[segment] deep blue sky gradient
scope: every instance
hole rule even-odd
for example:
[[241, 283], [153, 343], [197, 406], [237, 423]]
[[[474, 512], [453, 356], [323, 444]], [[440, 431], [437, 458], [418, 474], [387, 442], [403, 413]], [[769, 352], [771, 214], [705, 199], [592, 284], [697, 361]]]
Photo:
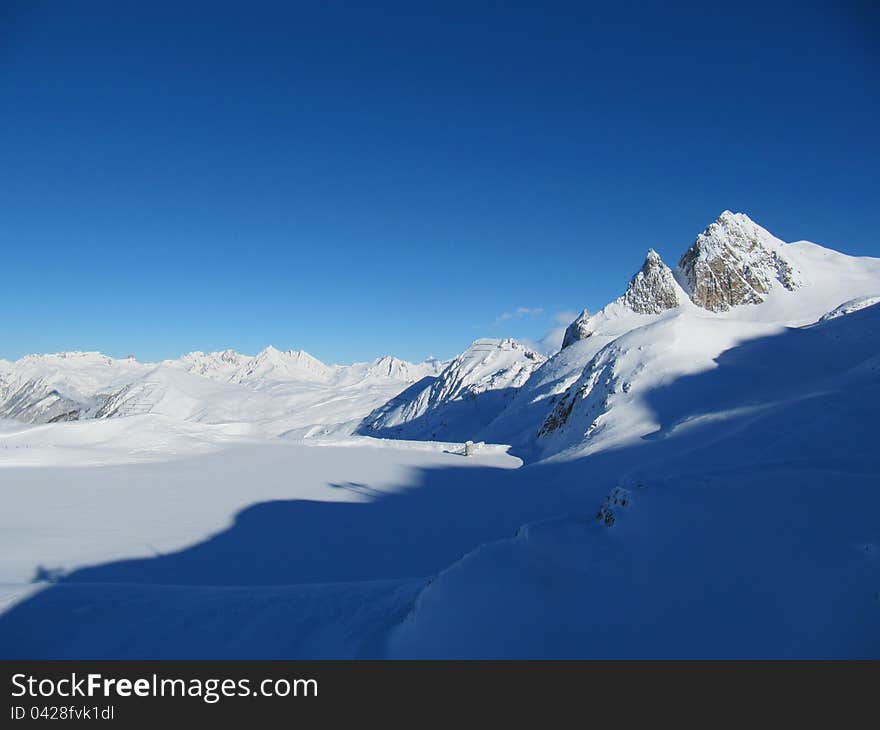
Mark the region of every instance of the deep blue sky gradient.
[[[743, 211], [786, 241], [806, 238], [858, 255], [878, 255], [880, 26], [869, 4], [781, 5], [522, 3], [297, 3], [85, 2], [3, 2], [0, 20], [0, 357], [15, 358], [29, 352], [87, 348], [151, 359], [229, 347], [252, 353], [266, 345], [302, 348], [327, 361], [348, 362], [390, 353], [411, 359], [453, 355], [478, 336], [540, 337], [560, 311], [599, 307], [619, 294], [651, 246], [672, 265], [698, 232], [725, 208]], [[514, 315], [520, 307], [543, 312]]]

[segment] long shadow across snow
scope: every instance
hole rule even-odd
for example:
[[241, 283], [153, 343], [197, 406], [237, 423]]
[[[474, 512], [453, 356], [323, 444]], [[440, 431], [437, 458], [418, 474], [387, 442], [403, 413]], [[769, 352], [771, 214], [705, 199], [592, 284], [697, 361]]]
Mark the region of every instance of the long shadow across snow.
[[[509, 537], [525, 522], [594, 506], [595, 499], [559, 488], [552, 478], [555, 470], [537, 466], [522, 470], [467, 466], [416, 470], [414, 482], [399, 492], [386, 493], [360, 482], [330, 485], [369, 497], [363, 502], [273, 501], [255, 504], [239, 512], [229, 528], [198, 544], [168, 554], [84, 567], [62, 576], [0, 616], [0, 658], [269, 658], [379, 656], [371, 637], [402, 618], [426, 580], [483, 542]], [[36, 576], [44, 579], [52, 574], [38, 566]]]
[[[764, 416], [736, 411], [679, 433], [673, 426], [705, 413], [707, 405], [768, 404], [791, 394], [791, 372], [808, 369], [807, 383], [845, 389], [850, 369], [878, 353], [880, 306], [833, 322], [748, 342], [719, 356], [715, 370], [678, 379], [646, 398], [661, 425], [657, 437], [568, 463], [530, 466], [516, 471], [482, 467], [420, 469], [411, 486], [397, 493], [383, 493], [364, 483], [336, 484], [370, 498], [362, 502], [272, 501], [242, 509], [230, 528], [203, 542], [171, 554], [86, 567], [70, 573], [0, 616], [0, 656], [11, 658], [87, 657], [313, 657], [381, 654], [372, 638], [353, 646], [353, 633], [376, 637], [401, 618], [425, 580], [482, 543], [509, 537], [524, 523], [569, 513], [594, 512], [604, 494], [622, 475], [635, 469], [651, 471], [678, 461], [683, 472], [736, 467], [754, 461], [761, 439], [742, 435]], [[857, 445], [851, 440], [858, 429], [843, 429], [839, 439], [788, 441], [787, 453], [802, 456], [807, 468], [823, 468], [841, 457], [865, 462], [859, 468], [877, 467], [868, 427]], [[840, 398], [826, 390], [813, 406], [798, 400], [772, 408], [760, 431], [785, 445], [789, 430], [815, 418], [818, 427]], [[851, 399], [838, 419], [867, 418], [877, 409], [877, 387], [867, 388], [863, 400]], [[743, 448], [730, 448], [739, 439]], [[715, 447], [724, 438], [725, 449]]]
[[179, 585], [279, 585], [380, 580], [428, 576], [450, 564], [479, 543], [508, 536], [525, 520], [571, 510], [574, 500], [553, 489], [542, 493], [536, 485], [513, 470], [461, 467], [419, 470], [416, 483], [398, 493], [385, 493], [361, 483], [334, 484], [330, 486], [369, 495], [369, 502], [333, 502], [302, 500], [280, 500], [255, 504], [238, 513], [232, 526], [204, 542], [171, 554], [86, 567], [70, 573], [61, 580], [66, 583], [126, 583]]
[[[876, 448], [873, 425], [878, 404], [877, 372], [880, 361], [880, 304], [810, 327], [786, 329], [778, 334], [749, 340], [718, 355], [715, 369], [681, 377], [647, 394], [645, 401], [661, 428], [644, 438], [650, 442], [640, 451], [642, 463], [660, 457], [667, 466], [677, 461], [684, 470], [689, 459], [699, 468], [736, 469], [749, 464], [787, 462], [805, 467], [861, 472], [876, 468]], [[687, 434], [676, 431], [687, 426]], [[670, 450], [670, 438], [677, 446]], [[702, 459], [692, 456], [702, 451]]]

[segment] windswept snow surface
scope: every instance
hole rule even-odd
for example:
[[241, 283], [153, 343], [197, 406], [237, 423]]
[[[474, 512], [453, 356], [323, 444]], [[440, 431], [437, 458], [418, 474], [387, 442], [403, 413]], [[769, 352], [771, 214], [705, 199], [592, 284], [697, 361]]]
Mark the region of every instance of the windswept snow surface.
[[[383, 655], [382, 640], [392, 624], [402, 619], [426, 579], [488, 537], [501, 538], [534, 512], [531, 491], [509, 489], [501, 477], [521, 462], [488, 445], [467, 459], [449, 445], [384, 443], [363, 439], [343, 445], [318, 446], [284, 440], [229, 444], [169, 460], [141, 461], [142, 453], [125, 453], [125, 446], [167, 437], [165, 449], [187, 443], [195, 434], [176, 430], [165, 416], [143, 415], [116, 420], [6, 427], [0, 433], [0, 470], [4, 507], [0, 514], [0, 604], [8, 608], [0, 617], [0, 657], [346, 657]], [[121, 452], [99, 467], [89, 461], [115, 448]], [[562, 508], [553, 500], [541, 512]], [[125, 433], [106, 431], [130, 423]], [[200, 438], [217, 438], [211, 429]]]
[[526, 468], [543, 488], [561, 483], [594, 496], [593, 509], [527, 524], [507, 539], [482, 545], [443, 572], [421, 593], [407, 619], [391, 632], [390, 656], [476, 657], [751, 658], [809, 657], [880, 658], [880, 460], [876, 447], [876, 411], [880, 398], [880, 307], [875, 306], [819, 325], [782, 331], [732, 347], [717, 359], [717, 367], [655, 386], [648, 400], [658, 426], [650, 435], [584, 458], [554, 461]]
[[879, 295], [858, 297], [842, 304], [823, 316], [820, 321], [826, 321], [850, 314], [870, 306], [880, 303], [880, 293]]
[[[347, 366], [325, 365], [302, 351], [267, 349], [253, 357], [225, 350], [150, 365], [91, 353], [39, 354], [0, 366], [0, 657], [202, 658], [217, 657], [737, 657], [880, 658], [880, 455], [875, 442], [880, 389], [880, 260], [850, 257], [808, 242], [785, 244], [740, 214], [724, 213], [689, 249], [674, 273], [652, 251], [620, 299], [574, 322], [564, 348], [548, 359], [513, 340], [480, 340], [450, 362], [407, 363], [391, 357]], [[464, 457], [464, 441], [486, 442]]]

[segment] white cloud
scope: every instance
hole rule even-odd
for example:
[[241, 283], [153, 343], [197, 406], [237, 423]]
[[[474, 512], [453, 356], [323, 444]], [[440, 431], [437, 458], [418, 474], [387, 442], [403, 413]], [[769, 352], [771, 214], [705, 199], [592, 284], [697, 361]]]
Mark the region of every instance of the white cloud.
[[541, 353], [548, 356], [557, 353], [561, 348], [566, 327], [581, 313], [569, 310], [562, 310], [552, 314], [551, 318], [558, 326], [552, 328], [545, 332], [543, 336], [538, 340], [523, 340], [524, 343]]
[[553, 320], [558, 324], [567, 326], [581, 313], [570, 310], [562, 310], [553, 314]]
[[525, 339], [520, 339], [524, 344], [538, 352], [546, 356], [550, 356], [560, 351], [566, 327], [559, 327], [548, 330], [539, 340]]
[[499, 315], [494, 321], [493, 326], [497, 326], [502, 323], [513, 319], [517, 319], [527, 317], [537, 317], [544, 313], [544, 308], [519, 307], [512, 311], [506, 311]]
[[[547, 313], [548, 318], [556, 325], [549, 329], [538, 339], [519, 337], [520, 341], [539, 352], [548, 356], [560, 351], [566, 327], [581, 313], [571, 310], [561, 310], [551, 313]], [[516, 319], [529, 318], [535, 318], [545, 314], [545, 309], [538, 307], [533, 308], [527, 307], [519, 307], [513, 310], [506, 311], [497, 317], [492, 326], [496, 327], [505, 322]]]

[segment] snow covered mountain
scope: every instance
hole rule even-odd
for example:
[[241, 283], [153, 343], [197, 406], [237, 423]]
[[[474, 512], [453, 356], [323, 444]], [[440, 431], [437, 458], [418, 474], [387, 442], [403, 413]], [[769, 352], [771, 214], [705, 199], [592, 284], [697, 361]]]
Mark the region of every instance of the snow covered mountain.
[[[303, 351], [281, 351], [269, 346], [253, 357], [230, 350], [212, 353], [192, 352], [178, 359], [154, 363], [140, 363], [133, 358], [115, 359], [99, 353], [77, 352], [28, 356], [14, 362], [0, 361], [0, 417], [26, 422], [41, 423], [156, 413], [179, 419], [214, 423], [240, 421], [259, 424], [275, 420], [278, 430], [318, 424], [356, 422], [375, 407], [415, 380], [439, 372], [443, 365], [434, 359], [415, 364], [388, 356], [369, 362], [343, 366], [325, 364]], [[348, 403], [348, 408], [337, 406], [315, 409], [321, 404], [338, 402]]]
[[695, 304], [711, 311], [725, 311], [736, 305], [761, 303], [774, 285], [778, 283], [791, 292], [801, 285], [801, 275], [784, 250], [784, 243], [753, 222], [745, 215], [724, 211], [719, 218], [697, 237], [696, 241], [682, 256], [678, 266], [679, 273]]
[[[414, 601], [410, 614], [391, 631], [390, 655], [394, 657], [475, 658], [701, 658], [876, 657], [880, 651], [878, 493], [880, 467], [873, 424], [880, 395], [880, 306], [875, 304], [810, 326], [782, 329], [735, 345], [718, 358], [715, 367], [674, 379], [650, 376], [654, 386], [643, 406], [661, 428], [612, 449], [594, 450], [588, 458], [549, 461], [519, 471], [549, 500], [554, 484], [594, 495], [591, 507], [526, 523], [504, 540], [486, 542], [438, 574]], [[634, 355], [635, 331], [595, 367], [603, 396], [583, 398], [584, 408], [615, 391], [613, 366]], [[678, 332], [653, 329], [651, 338], [660, 349], [650, 361], [659, 367], [675, 346], [671, 336], [688, 334], [689, 323], [675, 317], [669, 322]], [[708, 317], [693, 339], [708, 335], [719, 320]], [[578, 420], [578, 431], [589, 421], [586, 415]]]
[[426, 377], [369, 415], [360, 430], [362, 434], [402, 438], [459, 441], [468, 440], [506, 406], [507, 401], [544, 361], [542, 355], [512, 339], [479, 339], [457, 357], [436, 377]]
[[0, 416], [28, 422], [49, 422], [90, 417], [108, 395], [124, 385], [140, 377], [154, 366], [139, 363], [133, 359], [116, 359], [94, 352], [67, 352], [55, 354], [26, 356], [14, 362], [0, 360]]
[[632, 279], [624, 295], [595, 314], [582, 313], [567, 329], [562, 351], [538, 368], [501, 413], [477, 435], [482, 440], [513, 444], [521, 455], [534, 459], [571, 451], [571, 455], [587, 453], [641, 438], [661, 428], [648, 402], [653, 391], [676, 378], [715, 368], [717, 356], [743, 341], [814, 323], [833, 310], [850, 311], [873, 301], [880, 291], [880, 259], [854, 258], [808, 242], [784, 243], [744, 216], [726, 211], [700, 235], [683, 256], [674, 275], [652, 250], [638, 273]]
[[21, 420], [30, 420], [50, 423], [77, 419], [81, 409], [81, 404], [64, 396], [53, 386], [42, 379], [28, 381], [20, 386], [6, 383], [0, 384], [0, 397], [3, 401], [0, 417]]
[[199, 351], [195, 351], [182, 356], [176, 360], [168, 360], [163, 363], [169, 366], [181, 368], [191, 373], [216, 380], [231, 381], [254, 359], [230, 349], [219, 352], [206, 353]]
[[[0, 361], [0, 408], [21, 421], [79, 420], [38, 426], [0, 419], [0, 470], [6, 495], [0, 517], [0, 626], [0, 654], [7, 658], [328, 658], [876, 658], [880, 656], [879, 455], [874, 427], [880, 394], [880, 259], [851, 257], [808, 242], [783, 243], [743, 216], [726, 212], [689, 246], [673, 271], [652, 250], [616, 300], [572, 322], [563, 349], [547, 359], [513, 340], [479, 340], [451, 362], [406, 363], [390, 357], [347, 366], [325, 365], [298, 351], [192, 353], [178, 360], [149, 365], [85, 352]], [[400, 439], [483, 440], [489, 444], [465, 460], [447, 443], [404, 442]]]
[[182, 420], [215, 424], [239, 421], [268, 434], [349, 434], [354, 430], [369, 436], [454, 441], [469, 439], [512, 445], [517, 453], [534, 460], [572, 451], [578, 453], [646, 435], [660, 427], [646, 403], [650, 393], [668, 380], [713, 367], [719, 354], [745, 340], [839, 316], [869, 305], [880, 295], [880, 261], [847, 256], [804, 241], [787, 245], [742, 214], [725, 211], [688, 246], [673, 272], [651, 248], [621, 296], [594, 314], [585, 311], [566, 328], [562, 350], [548, 359], [514, 340], [477, 340], [465, 352], [446, 364], [432, 358], [416, 365], [390, 356], [345, 366], [325, 364], [304, 351], [266, 348], [252, 357], [230, 350], [210, 353], [196, 352], [157, 364], [82, 352], [29, 356], [15, 362], [0, 361], [0, 417], [37, 423], [155, 413]]
[[435, 358], [430, 358], [420, 363], [413, 363], [391, 356], [385, 356], [368, 363], [355, 363], [347, 368], [347, 378], [358, 377], [368, 378], [377, 377], [386, 377], [408, 382], [416, 382], [426, 377], [438, 375], [447, 364]]
[[685, 297], [672, 272], [653, 249], [649, 249], [642, 267], [631, 279], [623, 296], [601, 311], [594, 319], [586, 308], [565, 330], [562, 346], [563, 349], [594, 334], [599, 323], [611, 317], [619, 319], [621, 314], [632, 312], [638, 314], [658, 314], [677, 307]]
[[334, 373], [334, 367], [326, 365], [303, 350], [280, 351], [270, 345], [263, 350], [232, 375], [230, 382], [257, 387], [270, 381], [329, 381]]
[[299, 350], [282, 351], [270, 346], [252, 357], [230, 350], [212, 353], [192, 352], [178, 359], [164, 362], [169, 366], [181, 368], [189, 372], [223, 382], [235, 383], [258, 389], [270, 383], [297, 381], [349, 383], [367, 378], [389, 378], [406, 382], [414, 382], [428, 375], [438, 374], [443, 364], [432, 358], [417, 364], [408, 362], [392, 356], [384, 356], [370, 362], [355, 363], [351, 365], [327, 365], [305, 351]]

